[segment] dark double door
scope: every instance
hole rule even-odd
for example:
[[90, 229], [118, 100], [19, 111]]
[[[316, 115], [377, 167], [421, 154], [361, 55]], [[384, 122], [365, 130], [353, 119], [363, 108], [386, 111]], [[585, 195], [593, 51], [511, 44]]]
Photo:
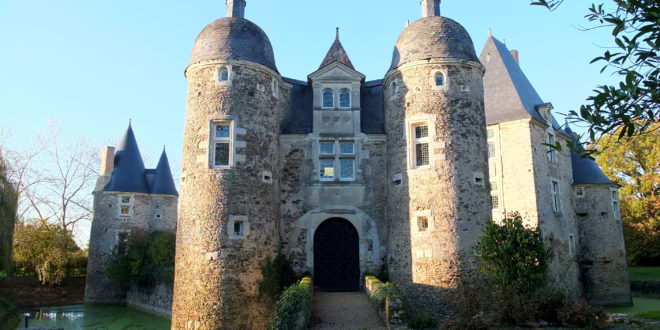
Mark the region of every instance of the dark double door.
[[341, 218], [331, 218], [320, 224], [314, 235], [314, 285], [321, 290], [330, 291], [354, 291], [360, 288], [359, 281], [360, 277], [359, 260], [359, 239], [357, 231], [349, 221]]

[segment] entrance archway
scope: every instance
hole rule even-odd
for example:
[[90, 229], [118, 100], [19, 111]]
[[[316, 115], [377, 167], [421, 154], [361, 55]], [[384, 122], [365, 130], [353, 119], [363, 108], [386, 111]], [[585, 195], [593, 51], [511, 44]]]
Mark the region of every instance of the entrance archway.
[[348, 291], [359, 290], [360, 265], [359, 262], [359, 238], [358, 233], [354, 226], [347, 220], [340, 218], [331, 218], [320, 224], [316, 230], [314, 236], [314, 282], [315, 286], [322, 290], [333, 291]]

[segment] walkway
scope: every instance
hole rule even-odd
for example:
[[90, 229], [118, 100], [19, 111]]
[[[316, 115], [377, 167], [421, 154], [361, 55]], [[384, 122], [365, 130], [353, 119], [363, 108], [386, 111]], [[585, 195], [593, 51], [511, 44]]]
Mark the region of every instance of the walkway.
[[370, 305], [367, 297], [365, 293], [361, 291], [357, 292], [319, 292], [314, 292], [312, 304], [312, 315], [311, 317], [312, 329], [386, 329], [376, 312]]

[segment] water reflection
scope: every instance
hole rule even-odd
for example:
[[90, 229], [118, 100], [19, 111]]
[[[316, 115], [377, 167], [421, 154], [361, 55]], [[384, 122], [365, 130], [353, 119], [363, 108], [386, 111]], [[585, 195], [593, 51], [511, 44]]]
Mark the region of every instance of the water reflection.
[[[28, 315], [29, 327], [36, 327], [62, 329], [170, 329], [170, 320], [125, 307], [115, 306], [72, 305], [67, 306], [44, 307], [36, 310], [28, 311], [22, 315]], [[24, 322], [21, 322], [19, 329], [24, 329]]]

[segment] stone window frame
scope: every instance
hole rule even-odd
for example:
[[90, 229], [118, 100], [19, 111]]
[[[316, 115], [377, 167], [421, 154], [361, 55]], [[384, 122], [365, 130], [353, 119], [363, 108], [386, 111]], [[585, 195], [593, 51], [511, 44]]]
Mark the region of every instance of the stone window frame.
[[[351, 91], [347, 88], [341, 88], [338, 95], [338, 108], [341, 109], [351, 109], [352, 107], [352, 96]], [[342, 94], [345, 92], [348, 96], [348, 106], [344, 107], [343, 108], [341, 100]]]
[[559, 214], [563, 213], [562, 212], [561, 193], [561, 185], [559, 180], [555, 178], [550, 178], [550, 183], [551, 203], [554, 213]]
[[[407, 126], [407, 131], [409, 169], [417, 169], [430, 168], [432, 161], [432, 141], [434, 140], [435, 132], [433, 124], [432, 126], [430, 120], [419, 120], [415, 121], [411, 121]], [[417, 165], [417, 145], [426, 143], [428, 154], [428, 164]], [[427, 136], [419, 138], [416, 137], [416, 127], [427, 126]]]
[[271, 82], [271, 89], [273, 97], [277, 98], [279, 95], [279, 84], [278, 82], [274, 77]]
[[[436, 69], [431, 71], [431, 75], [429, 79], [429, 83], [432, 89], [434, 90], [438, 90], [447, 91], [450, 81], [449, 75], [447, 69]], [[436, 78], [438, 75], [442, 75], [445, 82], [441, 85], [437, 85], [436, 82]]]
[[[229, 65], [224, 65], [224, 64], [217, 67], [215, 73], [214, 78], [213, 80], [221, 84], [230, 84], [232, 77], [232, 67]], [[222, 77], [222, 74], [223, 70], [227, 72], [227, 77], [223, 81]]]
[[[431, 210], [420, 210], [413, 212], [413, 219], [414, 223], [412, 224], [412, 228], [415, 228], [415, 232], [419, 234], [425, 234], [430, 232], [434, 230], [434, 223]], [[425, 229], [420, 228], [420, 221], [425, 218], [426, 220], [426, 225], [427, 225]]]
[[[250, 225], [247, 216], [241, 215], [230, 215], [229, 218], [227, 230], [228, 236], [231, 239], [244, 239], [248, 237], [250, 233]], [[241, 228], [240, 235], [237, 235], [235, 228], [236, 224], [239, 224]]]
[[[210, 144], [210, 167], [213, 169], [230, 169], [234, 167], [234, 154], [235, 126], [233, 120], [215, 120], [211, 121]], [[216, 165], [215, 161], [216, 145], [218, 143], [225, 143], [229, 144], [228, 148], [229, 152], [227, 165]], [[229, 125], [229, 137], [216, 137], [216, 127], [220, 125]]]
[[553, 146], [555, 145], [557, 141], [556, 139], [556, 135], [550, 130], [546, 132], [546, 133], [547, 155], [549, 163], [554, 164], [558, 163], [557, 162], [557, 152]]
[[[326, 88], [322, 90], [321, 95], [321, 108], [324, 109], [335, 109], [335, 105], [336, 101], [335, 98], [335, 94], [336, 94], [334, 90], [330, 88]], [[326, 106], [325, 101], [325, 96], [326, 92], [330, 92], [332, 97], [331, 96], [332, 103], [330, 106]]]
[[[357, 164], [356, 139], [352, 138], [335, 138], [333, 139], [327, 138], [318, 140], [318, 177], [320, 182], [333, 182], [337, 181], [346, 182], [351, 182], [356, 181]], [[333, 178], [321, 176], [321, 160], [333, 160]], [[342, 160], [353, 160], [353, 169], [351, 177], [342, 177], [341, 173], [342, 167]], [[341, 151], [341, 143], [352, 143], [353, 147], [352, 152], [346, 153]], [[333, 148], [332, 153], [323, 152], [321, 145], [323, 143], [332, 143]]]
[[496, 158], [497, 154], [497, 147], [495, 142], [488, 142], [488, 158], [491, 159], [492, 159]]
[[613, 187], [610, 187], [609, 191], [610, 195], [611, 204], [613, 212], [613, 217], [616, 221], [621, 219], [620, 214], [620, 203], [618, 195], [618, 189]]
[[578, 198], [584, 198], [586, 194], [584, 187], [576, 187], [575, 192], [575, 197]]
[[[131, 194], [122, 194], [118, 195], [118, 216], [124, 218], [131, 217], [133, 214], [133, 210], [134, 200], [135, 196]], [[127, 213], [123, 213], [123, 207], [127, 207], [128, 212]], [[123, 198], [128, 198], [128, 202], [124, 202]]]

